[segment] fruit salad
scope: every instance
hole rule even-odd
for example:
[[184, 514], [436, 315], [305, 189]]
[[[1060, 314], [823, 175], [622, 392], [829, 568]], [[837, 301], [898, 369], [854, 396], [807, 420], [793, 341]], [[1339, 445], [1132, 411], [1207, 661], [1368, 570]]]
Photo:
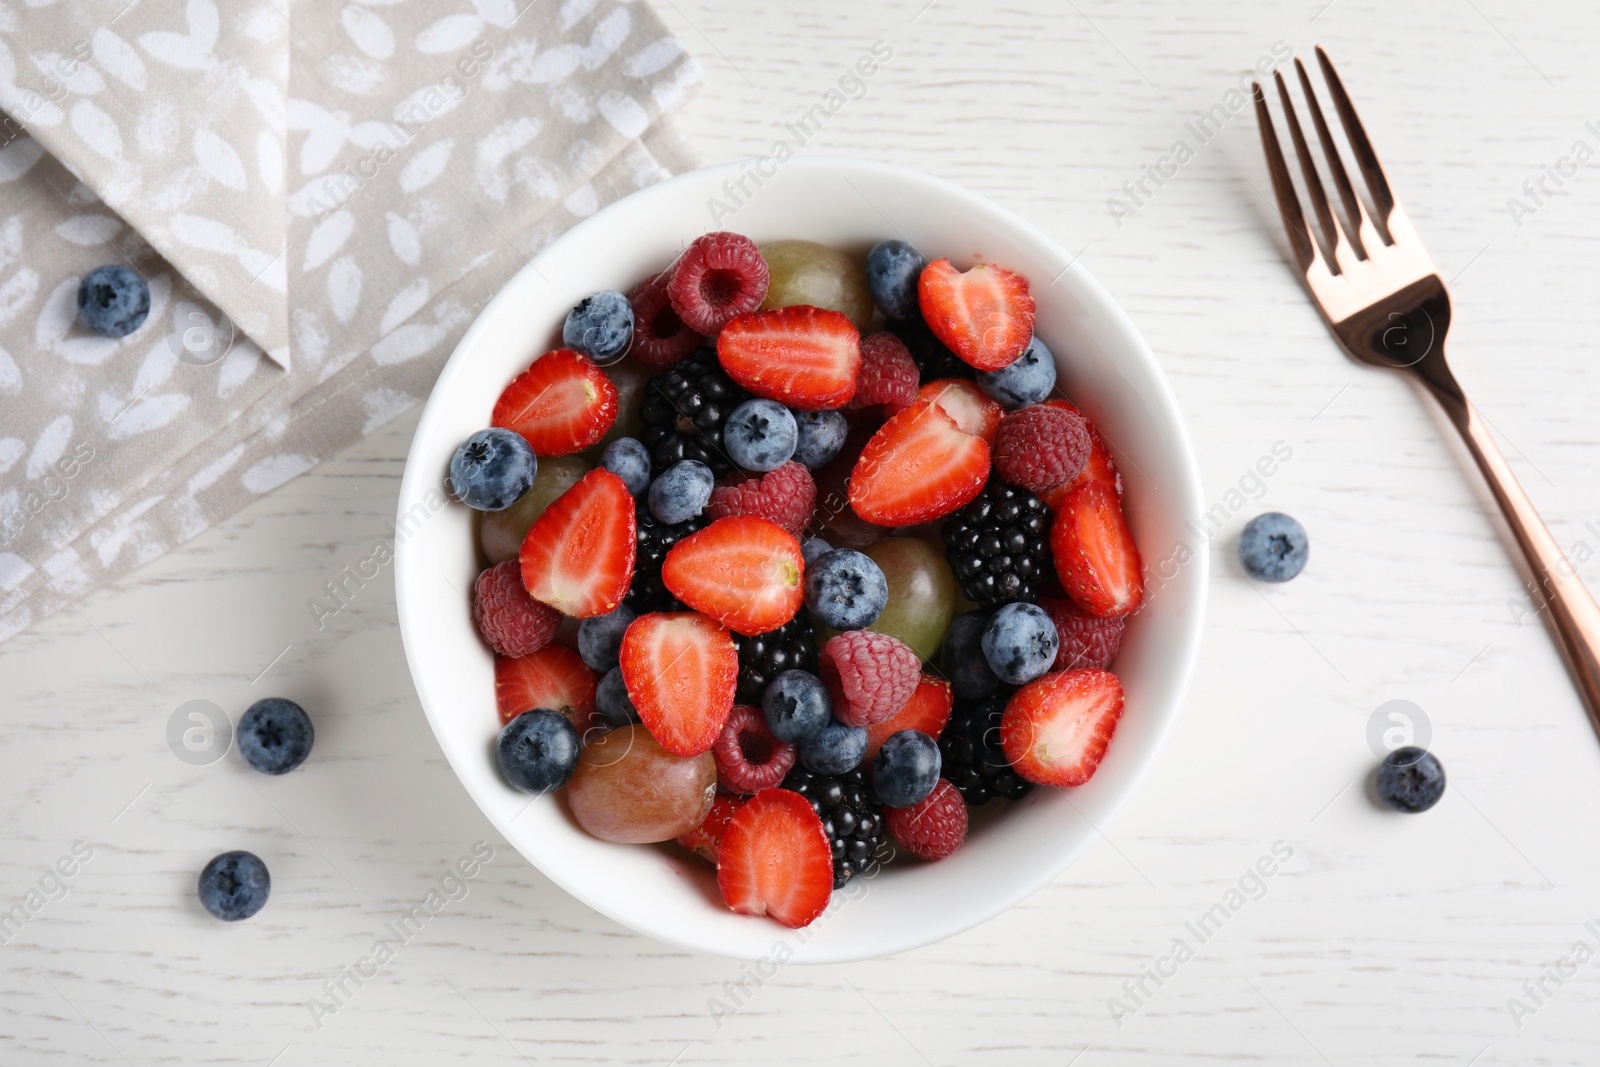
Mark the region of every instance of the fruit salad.
[[474, 585], [473, 618], [495, 658], [498, 770], [513, 789], [559, 794], [582, 830], [619, 845], [661, 843], [714, 864], [720, 897], [733, 911], [799, 927], [817, 920], [836, 891], [898, 854], [931, 863], [952, 855], [968, 837], [968, 808], [1019, 799], [1036, 786], [1081, 786], [1096, 772], [1124, 711], [1123, 689], [1110, 667], [1144, 592], [1140, 555], [1121, 507], [1122, 483], [1104, 436], [1056, 386], [1057, 358], [1036, 334], [1028, 279], [989, 262], [962, 270], [896, 239], [879, 242], [864, 260], [802, 239], [758, 244], [735, 232], [703, 235], [658, 273], [583, 299], [560, 325], [561, 343], [513, 379], [449, 465], [454, 497], [475, 511], [484, 569]]

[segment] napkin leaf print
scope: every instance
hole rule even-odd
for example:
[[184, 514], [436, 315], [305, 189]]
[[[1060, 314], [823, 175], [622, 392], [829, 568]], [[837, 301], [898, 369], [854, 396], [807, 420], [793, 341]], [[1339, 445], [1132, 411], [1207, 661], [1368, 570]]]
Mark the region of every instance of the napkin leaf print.
[[122, 142], [120, 130], [115, 121], [105, 110], [88, 100], [81, 100], [74, 103], [69, 116], [73, 130], [89, 147], [108, 159], [114, 161], [122, 159]]
[[147, 80], [145, 67], [136, 50], [124, 39], [108, 28], [100, 27], [95, 30], [91, 40], [93, 60], [98, 66], [136, 92], [143, 92], [146, 88]]
[[187, 29], [185, 33], [165, 31], [151, 31], [140, 36], [139, 43], [147, 53], [167, 64], [181, 69], [207, 70], [217, 62], [212, 52], [218, 38], [220, 20], [217, 6], [210, 0], [189, 0], [186, 5]]
[[193, 142], [194, 154], [199, 165], [209, 176], [228, 188], [241, 192], [248, 188], [248, 178], [243, 162], [233, 146], [210, 130], [203, 128], [195, 131]]
[[444, 17], [423, 30], [416, 38], [415, 46], [418, 51], [427, 54], [452, 52], [465, 47], [477, 38], [484, 28], [484, 19], [474, 15], [458, 14]]
[[341, 24], [356, 47], [373, 59], [386, 60], [392, 56], [395, 48], [395, 37], [387, 22], [377, 13], [355, 4], [348, 4], [341, 10]]

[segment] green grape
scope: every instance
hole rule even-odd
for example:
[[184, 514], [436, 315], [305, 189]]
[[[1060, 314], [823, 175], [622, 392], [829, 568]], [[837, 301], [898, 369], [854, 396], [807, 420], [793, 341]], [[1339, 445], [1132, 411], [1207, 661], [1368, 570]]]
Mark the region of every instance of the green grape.
[[860, 330], [868, 329], [874, 310], [867, 284], [863, 262], [845, 253], [814, 242], [799, 240], [781, 240], [761, 245], [760, 250], [770, 269], [770, 281], [767, 295], [761, 306], [761, 310], [798, 305], [808, 305], [840, 311]]
[[869, 628], [897, 638], [912, 648], [925, 661], [937, 655], [955, 610], [958, 594], [957, 584], [942, 551], [923, 539], [896, 535], [861, 550], [883, 570], [888, 586], [888, 602], [884, 611]]

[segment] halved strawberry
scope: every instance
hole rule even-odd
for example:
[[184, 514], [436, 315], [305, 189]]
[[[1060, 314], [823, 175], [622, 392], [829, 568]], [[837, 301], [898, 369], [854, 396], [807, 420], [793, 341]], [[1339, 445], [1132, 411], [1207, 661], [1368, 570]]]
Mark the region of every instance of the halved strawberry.
[[953, 704], [952, 686], [948, 681], [923, 674], [914, 693], [904, 706], [889, 720], [866, 727], [868, 742], [863, 765], [870, 766], [884, 741], [892, 734], [902, 730], [917, 730], [937, 739], [950, 720]]
[[541, 356], [506, 387], [494, 406], [490, 425], [514, 430], [528, 440], [537, 456], [558, 456], [577, 452], [599, 441], [615, 422], [619, 408], [618, 392], [606, 373], [582, 355], [569, 349], [558, 349]]
[[1103, 436], [1091, 420], [1069, 401], [1063, 398], [1055, 398], [1044, 402], [1046, 406], [1056, 407], [1085, 417], [1091, 441], [1091, 448], [1088, 460], [1083, 470], [1077, 477], [1066, 484], [1041, 495], [1047, 505], [1053, 510], [1058, 509], [1061, 502], [1071, 490], [1089, 482], [1101, 482], [1114, 489], [1120, 498], [1122, 491], [1122, 480]]
[[752, 393], [805, 411], [838, 408], [853, 397], [861, 365], [860, 336], [855, 326], [840, 312], [803, 305], [798, 305], [739, 315], [725, 325], [717, 338], [717, 357], [730, 378]]
[[497, 705], [502, 725], [529, 710], [545, 708], [562, 712], [571, 720], [581, 736], [594, 723], [595, 709], [596, 675], [575, 651], [562, 645], [550, 644], [525, 657], [495, 656], [495, 684]]
[[1141, 558], [1114, 489], [1099, 481], [1083, 484], [1063, 497], [1051, 530], [1051, 545], [1057, 573], [1064, 589], [1080, 607], [1092, 614], [1111, 617], [1129, 614], [1140, 606], [1144, 592]]
[[823, 913], [831, 897], [834, 871], [830, 844], [819, 817], [800, 793], [774, 787], [758, 793], [734, 814], [723, 834], [717, 853], [718, 884], [725, 903], [737, 913], [771, 918], [791, 928], [805, 927]]
[[724, 516], [673, 545], [664, 559], [661, 577], [668, 590], [685, 604], [744, 636], [766, 633], [792, 620], [804, 601], [803, 560], [798, 539], [777, 524], [755, 515]]
[[572, 617], [582, 618], [609, 613], [620, 602], [632, 579], [636, 549], [636, 503], [621, 478], [603, 468], [586, 475], [547, 507], [530, 527], [520, 549], [522, 579], [532, 597]]
[[916, 399], [936, 402], [957, 424], [962, 431], [982, 438], [991, 445], [1005, 412], [1003, 406], [982, 392], [973, 382], [960, 379], [942, 379], [922, 385]]
[[728, 825], [735, 813], [747, 803], [747, 798], [728, 793], [718, 793], [710, 811], [700, 825], [687, 833], [675, 838], [678, 844], [700, 856], [714, 865], [717, 860], [717, 850]]
[[1006, 758], [1024, 779], [1040, 785], [1077, 786], [1088, 781], [1102, 760], [1124, 709], [1124, 693], [1115, 674], [1101, 670], [1071, 670], [1047, 674], [1023, 687], [1011, 697], [1001, 718], [1000, 739]]
[[985, 372], [1005, 368], [1022, 355], [1032, 337], [1035, 308], [1026, 279], [992, 264], [980, 264], [963, 273], [956, 270], [948, 259], [939, 259], [925, 266], [919, 278], [919, 302], [926, 322], [934, 335], [966, 363]]
[[625, 688], [646, 728], [661, 746], [676, 756], [693, 756], [711, 749], [733, 706], [738, 670], [738, 655], [729, 632], [714, 620], [695, 612], [645, 614], [634, 620], [625, 631], [620, 651], [620, 665]]
[[981, 438], [961, 431], [952, 417], [932, 401], [920, 401], [888, 420], [870, 439], [855, 464], [849, 480], [849, 502], [858, 516], [879, 526], [901, 527], [941, 518], [971, 501], [982, 489], [990, 472], [990, 446]]

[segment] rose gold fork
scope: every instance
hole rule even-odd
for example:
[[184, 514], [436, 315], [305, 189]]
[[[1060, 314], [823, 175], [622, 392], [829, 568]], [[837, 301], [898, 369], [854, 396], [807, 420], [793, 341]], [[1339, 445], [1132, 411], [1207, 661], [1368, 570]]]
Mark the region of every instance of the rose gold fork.
[[1447, 364], [1443, 343], [1450, 324], [1451, 306], [1447, 288], [1392, 190], [1350, 100], [1325, 51], [1319, 45], [1316, 57], [1374, 209], [1371, 215], [1352, 185], [1301, 60], [1294, 59], [1299, 82], [1345, 216], [1337, 217], [1325, 193], [1281, 72], [1273, 74], [1317, 224], [1319, 241], [1309, 231], [1259, 83], [1253, 84], [1253, 97], [1268, 167], [1293, 254], [1319, 311], [1346, 354], [1362, 363], [1405, 371], [1422, 383], [1444, 409], [1482, 472], [1537, 581], [1596, 731], [1600, 733], [1600, 610], [1542, 521]]

